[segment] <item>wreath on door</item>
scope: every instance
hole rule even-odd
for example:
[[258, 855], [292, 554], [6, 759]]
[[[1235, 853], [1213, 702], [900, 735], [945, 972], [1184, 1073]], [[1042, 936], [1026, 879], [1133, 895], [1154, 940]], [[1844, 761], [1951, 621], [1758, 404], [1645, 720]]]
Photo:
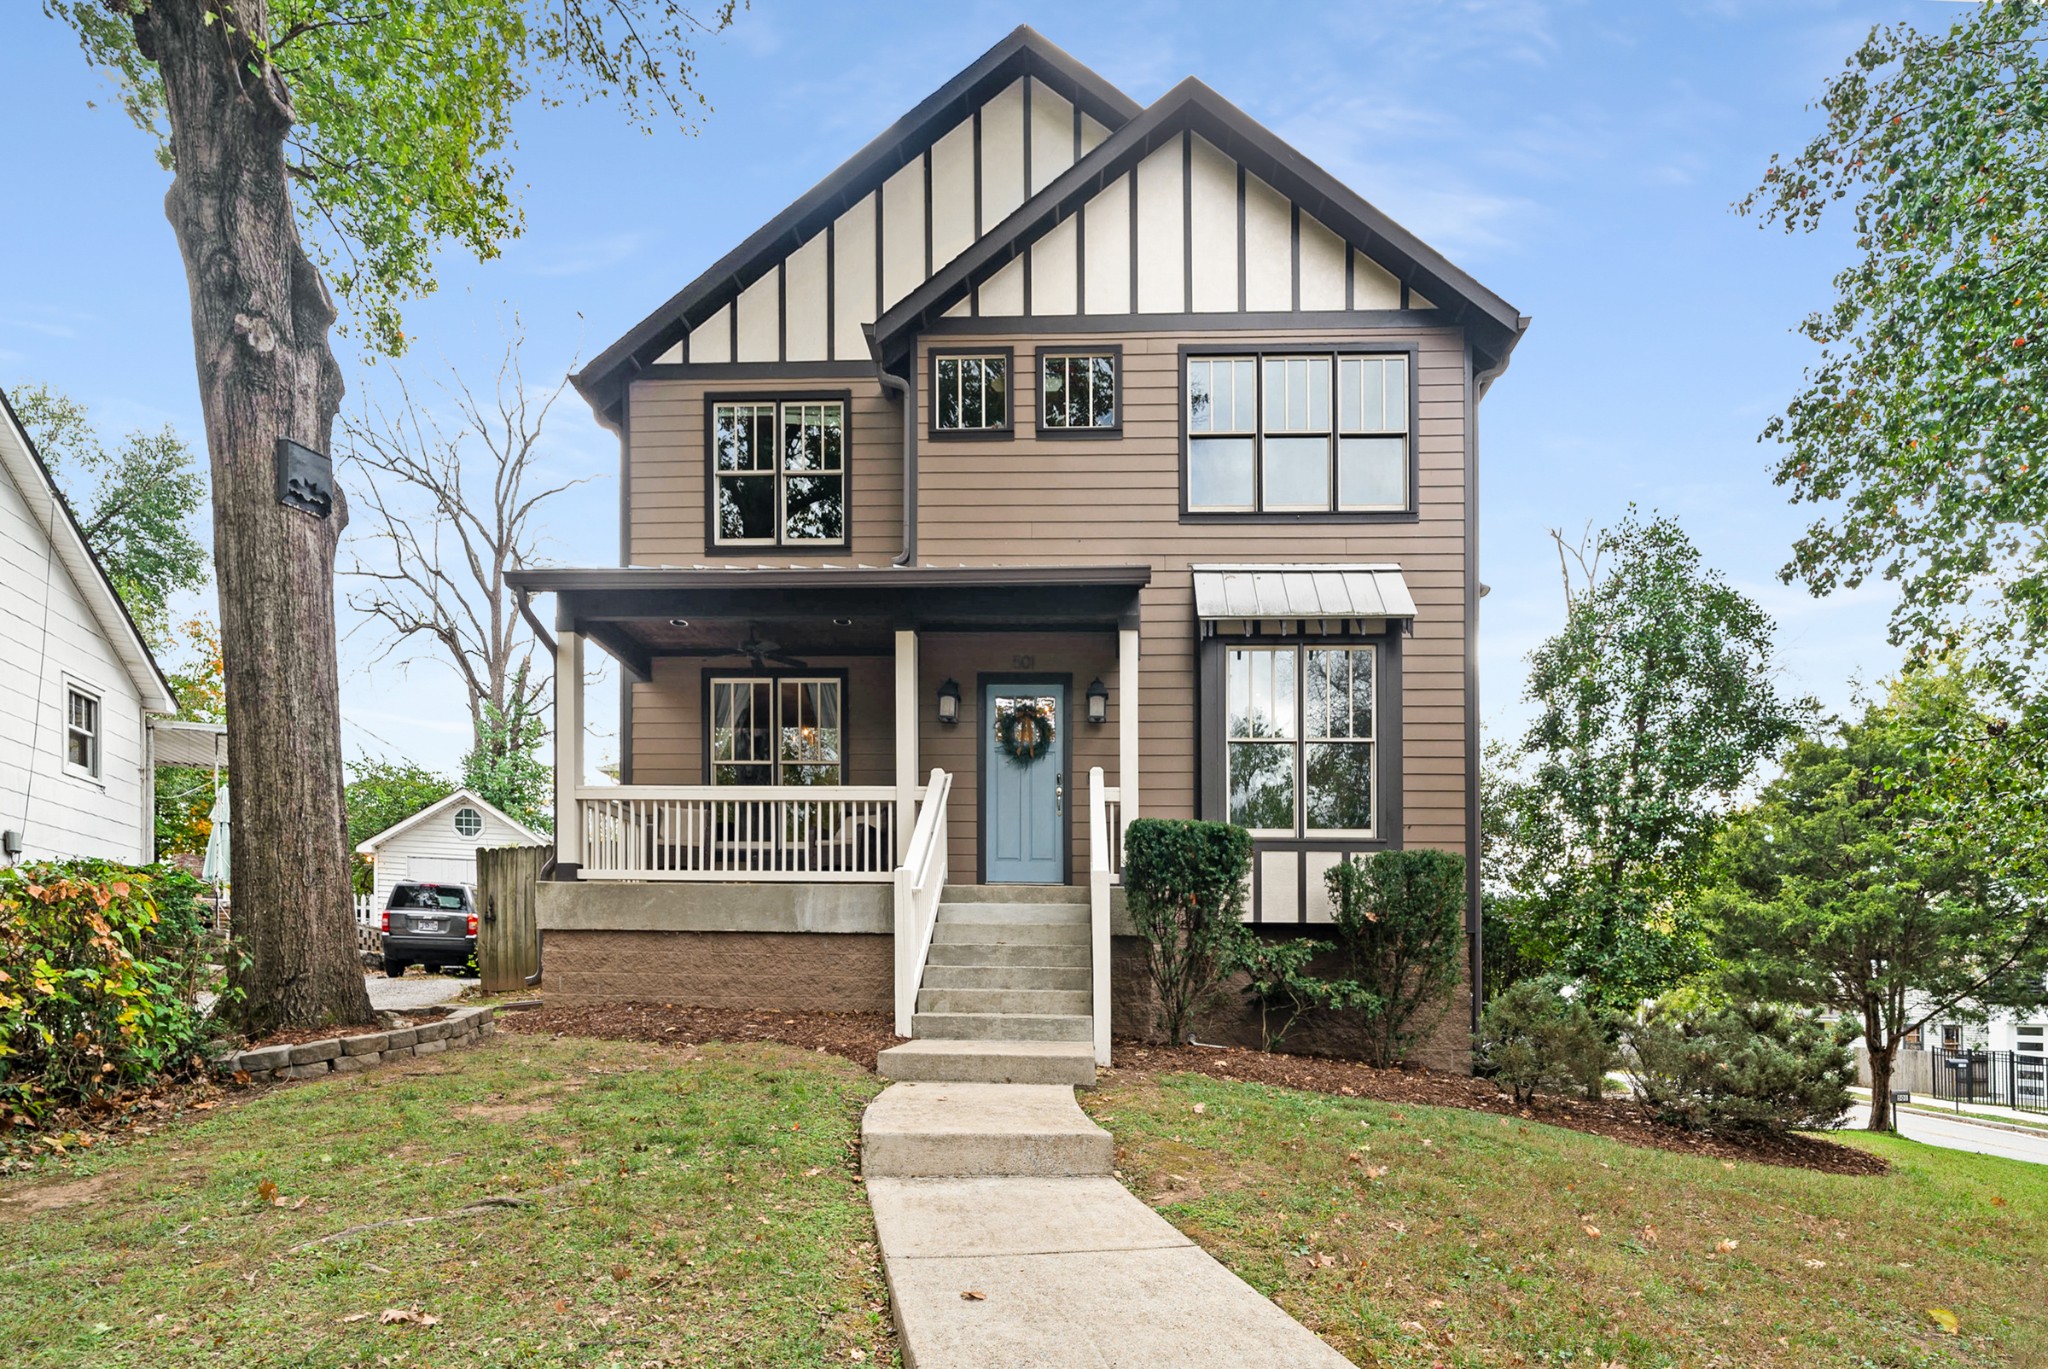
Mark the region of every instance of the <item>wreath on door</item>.
[[1037, 760], [1047, 754], [1054, 740], [1054, 725], [1051, 710], [1028, 698], [997, 710], [994, 719], [996, 744], [999, 751], [1013, 761], [1023, 764]]

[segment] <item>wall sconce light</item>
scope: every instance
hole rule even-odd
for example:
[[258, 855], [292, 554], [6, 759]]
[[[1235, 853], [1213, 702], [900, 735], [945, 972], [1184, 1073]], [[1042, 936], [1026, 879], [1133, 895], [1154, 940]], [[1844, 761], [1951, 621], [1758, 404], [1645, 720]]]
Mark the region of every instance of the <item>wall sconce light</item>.
[[1106, 721], [1108, 692], [1101, 679], [1097, 677], [1091, 682], [1086, 691], [1086, 717], [1090, 724], [1100, 725]]
[[939, 688], [937, 694], [937, 717], [941, 724], [952, 725], [957, 723], [959, 715], [959, 706], [961, 695], [960, 687], [955, 680], [948, 678]]

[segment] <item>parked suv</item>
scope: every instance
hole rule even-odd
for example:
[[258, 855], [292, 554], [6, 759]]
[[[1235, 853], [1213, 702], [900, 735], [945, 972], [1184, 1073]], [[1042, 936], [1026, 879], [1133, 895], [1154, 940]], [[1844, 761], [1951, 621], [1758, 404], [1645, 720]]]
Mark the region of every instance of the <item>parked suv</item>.
[[410, 964], [420, 964], [430, 969], [465, 968], [474, 957], [478, 923], [472, 891], [465, 885], [404, 882], [394, 887], [381, 921], [381, 948], [386, 976], [401, 977]]

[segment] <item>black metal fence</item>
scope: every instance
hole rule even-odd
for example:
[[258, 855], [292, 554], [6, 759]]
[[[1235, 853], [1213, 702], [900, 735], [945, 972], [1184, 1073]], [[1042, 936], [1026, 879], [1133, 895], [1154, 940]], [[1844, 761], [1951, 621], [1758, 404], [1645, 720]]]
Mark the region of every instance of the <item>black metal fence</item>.
[[2023, 1111], [2048, 1114], [2048, 1056], [2007, 1051], [1974, 1051], [1970, 1052], [1942, 1052], [1934, 1062], [1933, 1092], [1941, 1100], [1968, 1104], [1996, 1105]]

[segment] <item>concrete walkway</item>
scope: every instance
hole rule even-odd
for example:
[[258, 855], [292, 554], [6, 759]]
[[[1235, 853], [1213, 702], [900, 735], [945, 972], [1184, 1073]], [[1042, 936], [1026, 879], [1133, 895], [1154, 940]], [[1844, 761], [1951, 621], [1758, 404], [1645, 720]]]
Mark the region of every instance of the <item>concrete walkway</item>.
[[[1235, 1369], [1343, 1369], [1345, 1360], [1135, 1198], [1113, 1177], [1114, 1141], [1078, 1108], [1070, 1084], [921, 1081], [893, 1084], [871, 1103], [863, 1120], [863, 1165], [905, 1360], [910, 1369], [1082, 1369], [1230, 1365]], [[982, 1059], [963, 1070], [985, 1078], [1005, 1043], [987, 1042]], [[1017, 1061], [1011, 1073], [1029, 1076], [1045, 1069], [1043, 1055]], [[926, 1054], [915, 1068], [928, 1075], [933, 1061]], [[891, 1052], [883, 1053], [883, 1073], [892, 1074]]]

